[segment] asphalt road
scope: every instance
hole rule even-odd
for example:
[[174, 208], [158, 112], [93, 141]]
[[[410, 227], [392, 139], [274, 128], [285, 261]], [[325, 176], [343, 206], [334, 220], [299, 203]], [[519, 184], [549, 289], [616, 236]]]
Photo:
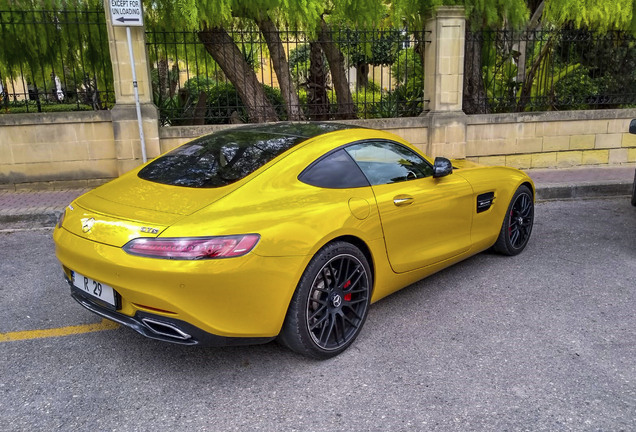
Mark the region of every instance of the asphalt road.
[[[221, 349], [184, 347], [147, 340], [125, 328], [57, 337], [0, 342], [0, 430], [127, 431], [165, 430], [254, 431], [636, 431], [636, 208], [625, 198], [615, 199], [541, 203], [537, 205], [535, 231], [524, 254], [511, 258], [483, 253], [405, 289], [374, 305], [360, 337], [348, 351], [334, 359], [320, 362], [302, 358], [273, 343], [267, 345]], [[56, 328], [101, 322], [71, 299], [54, 256], [51, 231], [0, 232], [0, 333]]]

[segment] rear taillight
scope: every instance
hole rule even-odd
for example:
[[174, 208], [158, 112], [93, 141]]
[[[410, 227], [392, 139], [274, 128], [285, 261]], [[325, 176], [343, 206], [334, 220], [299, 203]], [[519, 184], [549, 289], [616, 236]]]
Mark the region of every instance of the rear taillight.
[[255, 247], [261, 237], [257, 234], [249, 234], [245, 235], [238, 235], [211, 237], [179, 238], [139, 238], [131, 240], [123, 248], [125, 252], [134, 255], [155, 258], [186, 260], [227, 258], [245, 255]]

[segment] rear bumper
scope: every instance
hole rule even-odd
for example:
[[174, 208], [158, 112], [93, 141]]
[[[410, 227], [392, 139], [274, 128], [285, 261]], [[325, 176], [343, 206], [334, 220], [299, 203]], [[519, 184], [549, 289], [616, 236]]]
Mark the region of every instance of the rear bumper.
[[212, 334], [181, 320], [139, 311], [133, 316], [128, 316], [103, 306], [93, 300], [74, 287], [68, 279], [67, 281], [71, 287], [71, 296], [81, 305], [93, 313], [125, 326], [148, 338], [173, 343], [185, 345], [222, 346], [253, 345], [271, 342], [275, 337], [244, 338], [240, 337], [225, 337]]
[[[68, 279], [72, 270], [112, 287], [119, 296], [118, 306], [116, 310], [77, 291], [74, 296], [83, 306], [107, 318], [132, 328], [145, 336], [163, 340], [163, 336], [152, 330], [153, 324], [148, 325], [148, 319], [157, 321], [155, 330], [162, 325], [175, 326], [201, 343], [212, 335], [224, 339], [241, 338], [249, 345], [254, 340], [270, 340], [279, 334], [289, 303], [308, 257], [262, 257], [252, 253], [242, 257], [225, 259], [188, 261], [155, 259], [128, 255], [120, 248], [101, 244], [75, 235], [63, 229], [55, 229], [56, 254]], [[180, 343], [178, 338], [169, 337], [169, 341]]]

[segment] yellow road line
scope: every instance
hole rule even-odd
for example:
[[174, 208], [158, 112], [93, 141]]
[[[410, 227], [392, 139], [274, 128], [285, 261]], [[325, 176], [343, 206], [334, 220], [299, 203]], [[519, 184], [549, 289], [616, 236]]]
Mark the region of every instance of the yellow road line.
[[107, 319], [102, 319], [101, 323], [62, 327], [58, 328], [20, 331], [4, 333], [0, 333], [0, 342], [5, 342], [26, 340], [44, 338], [57, 337], [101, 331], [117, 329], [120, 325]]

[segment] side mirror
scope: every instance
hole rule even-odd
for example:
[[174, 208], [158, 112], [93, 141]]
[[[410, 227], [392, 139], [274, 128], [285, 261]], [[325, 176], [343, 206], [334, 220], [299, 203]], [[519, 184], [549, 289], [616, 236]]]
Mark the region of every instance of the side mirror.
[[636, 134], [636, 119], [632, 119], [629, 126], [629, 133], [632, 134]]
[[433, 169], [433, 178], [437, 178], [446, 176], [452, 173], [453, 169], [451, 161], [445, 158], [441, 157], [436, 157], [434, 162]]

